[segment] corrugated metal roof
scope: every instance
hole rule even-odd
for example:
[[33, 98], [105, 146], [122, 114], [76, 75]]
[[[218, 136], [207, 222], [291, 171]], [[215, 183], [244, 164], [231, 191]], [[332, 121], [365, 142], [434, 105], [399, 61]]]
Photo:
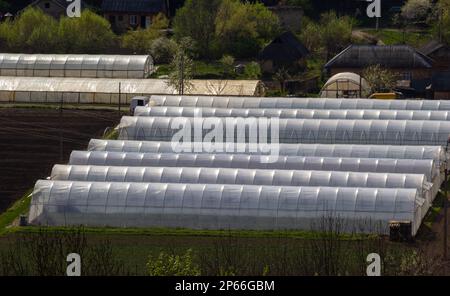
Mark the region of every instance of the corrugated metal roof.
[[105, 13], [107, 11], [122, 12], [147, 13], [156, 13], [165, 11], [166, 7], [164, 0], [103, 0], [102, 5], [102, 9]]
[[391, 68], [432, 68], [433, 60], [418, 51], [412, 47], [407, 45], [392, 45], [388, 46], [368, 45], [350, 45], [326, 64], [325, 68], [337, 67], [348, 68], [364, 68], [369, 66], [378, 64], [384, 67]]

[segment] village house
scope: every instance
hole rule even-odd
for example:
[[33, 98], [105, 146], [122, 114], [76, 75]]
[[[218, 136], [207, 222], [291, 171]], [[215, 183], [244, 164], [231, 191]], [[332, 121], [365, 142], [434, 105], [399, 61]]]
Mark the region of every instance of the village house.
[[404, 89], [419, 95], [423, 95], [427, 87], [430, 83], [434, 71], [433, 67], [434, 63], [432, 59], [410, 46], [406, 45], [391, 45], [387, 46], [371, 45], [350, 45], [327, 63], [324, 67], [329, 77], [342, 72], [352, 72], [361, 75], [366, 68], [373, 65], [379, 65], [392, 71], [397, 74], [397, 84], [399, 89]]
[[[65, 0], [35, 0], [26, 7], [33, 7], [41, 9], [43, 12], [55, 18], [55, 19], [59, 19], [61, 17], [67, 16], [67, 7], [72, 3]], [[85, 3], [81, 0], [81, 9], [83, 9], [87, 7]]]
[[446, 70], [450, 70], [450, 46], [447, 45], [436, 40], [432, 40], [420, 48], [419, 51], [434, 60], [434, 68], [439, 71]]
[[444, 72], [440, 72], [433, 75], [432, 82], [430, 86], [428, 88], [427, 97], [428, 99], [443, 100], [450, 100], [450, 71], [446, 71]]
[[103, 16], [110, 21], [113, 29], [117, 32], [124, 32], [129, 29], [146, 28], [151, 26], [153, 18], [160, 13], [162, 13], [168, 16], [169, 8], [169, 2], [166, 0], [135, 0], [131, 1], [125, 0], [103, 0], [102, 5]]
[[305, 66], [305, 58], [309, 53], [308, 49], [304, 46], [292, 32], [288, 31], [277, 37], [260, 52], [260, 61], [263, 72], [268, 73], [276, 73], [279, 69], [284, 68], [288, 70], [302, 70]]

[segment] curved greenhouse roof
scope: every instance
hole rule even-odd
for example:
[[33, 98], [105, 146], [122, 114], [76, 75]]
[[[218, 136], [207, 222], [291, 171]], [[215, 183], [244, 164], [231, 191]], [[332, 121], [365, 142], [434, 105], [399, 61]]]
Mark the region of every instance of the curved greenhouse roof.
[[383, 109], [392, 110], [432, 110], [450, 111], [450, 100], [397, 100], [363, 99], [335, 99], [313, 98], [294, 98], [244, 97], [225, 97], [203, 96], [170, 96], [152, 95], [149, 104], [151, 106], [168, 106], [191, 107], [236, 108], [253, 108], [266, 109], [270, 108], [285, 109], [326, 109], [330, 110], [337, 109], [372, 109], [379, 110]]
[[102, 78], [147, 78], [154, 70], [154, 63], [152, 57], [148, 55], [109, 55], [45, 54], [18, 54], [2, 53], [0, 56], [0, 76], [17, 76], [40, 77], [79, 77]]
[[[285, 156], [326, 157], [357, 158], [366, 158], [381, 159], [385, 158], [396, 159], [429, 159], [433, 160], [438, 168], [447, 161], [445, 150], [442, 146], [423, 146], [367, 145], [335, 144], [278, 144], [278, 154]], [[170, 142], [115, 140], [109, 140], [93, 139], [89, 142], [88, 149], [90, 151], [125, 152], [152, 153], [176, 153]], [[268, 155], [272, 148], [270, 144], [264, 145], [259, 145], [256, 150], [250, 150], [249, 144], [244, 144], [243, 150], [236, 150], [234, 144], [229, 145], [224, 145], [221, 150], [216, 150], [212, 153], [221, 154], [238, 154], [243, 153], [251, 155]], [[206, 154], [212, 152], [206, 149], [194, 150], [194, 147], [203, 147], [203, 142], [196, 146], [196, 143], [191, 143], [187, 152], [194, 152], [200, 154]]]
[[414, 174], [422, 174], [426, 176], [428, 181], [433, 182], [436, 177], [440, 177], [440, 173], [433, 160], [397, 159], [348, 158], [326, 157], [278, 156], [275, 160], [271, 156], [238, 154], [202, 154], [188, 153], [184, 154], [166, 153], [105, 152], [97, 151], [72, 151], [70, 158], [70, 165], [124, 166], [153, 167], [194, 167], [227, 168], [267, 169], [282, 170], [308, 170], [331, 171], [368, 172]]
[[375, 120], [422, 120], [445, 121], [450, 121], [450, 111], [405, 110], [373, 110], [369, 109], [363, 110], [334, 110], [312, 109], [236, 109], [214, 108], [208, 108], [162, 106], [160, 107], [135, 107], [134, 116], [173, 117], [193, 117], [197, 116], [210, 117], [274, 117], [290, 119], [349, 119], [358, 120], [362, 119]]
[[366, 93], [370, 91], [370, 87], [366, 80], [359, 75], [355, 73], [349, 72], [341, 72], [329, 78], [323, 87], [320, 93], [320, 97], [325, 98], [359, 98], [363, 97], [363, 93]]
[[[258, 126], [258, 121], [253, 121], [253, 131], [258, 128], [267, 128], [268, 133], [277, 134], [280, 143], [317, 143], [326, 144], [330, 143], [337, 144], [377, 144], [400, 145], [446, 145], [450, 135], [450, 122], [440, 121], [414, 121], [392, 120], [331, 120], [325, 119], [321, 120], [307, 119], [278, 119], [278, 126], [272, 126], [273, 121], [269, 121], [268, 127]], [[172, 128], [182, 126], [189, 128], [194, 127], [194, 118], [181, 117], [135, 117], [123, 116], [119, 128], [119, 140], [138, 140], [171, 141], [175, 134], [179, 133], [179, 129]], [[233, 132], [233, 137], [241, 131], [240, 127], [244, 119], [240, 118], [203, 118], [195, 118], [198, 126], [203, 126], [206, 120], [208, 124], [215, 124], [216, 128], [221, 128], [224, 140], [228, 133]], [[191, 132], [191, 142], [195, 141], [195, 132]], [[234, 127], [232, 132], [229, 126]], [[207, 132], [203, 130], [203, 136]]]
[[[383, 158], [406, 159], [433, 159], [438, 165], [446, 160], [445, 151], [442, 146], [407, 146], [385, 145], [362, 145], [340, 144], [279, 144], [279, 155], [300, 156], [342, 157], [353, 158]], [[91, 139], [87, 150], [94, 151], [127, 152], [154, 153], [173, 153], [172, 142], [148, 141], [134, 141]], [[261, 151], [270, 151], [264, 145], [254, 152], [250, 151], [248, 144], [245, 144], [245, 149], [241, 153], [256, 154], [265, 154]], [[222, 152], [227, 153], [234, 150], [224, 148]], [[203, 149], [197, 153], [210, 153]], [[192, 144], [190, 148], [194, 147], [195, 143]], [[234, 149], [234, 144], [229, 147]], [[214, 153], [222, 153], [219, 150]]]
[[425, 175], [412, 174], [373, 173], [357, 172], [319, 171], [285, 170], [268, 170], [252, 169], [218, 168], [172, 167], [131, 167], [97, 166], [59, 165], [54, 165], [51, 175], [51, 180], [89, 181], [102, 182], [124, 182], [175, 183], [222, 184], [263, 185], [286, 186], [317, 186], [340, 187], [397, 188], [416, 188], [421, 190], [425, 187], [426, 179]]
[[389, 221], [412, 221], [412, 236], [416, 233], [420, 225], [424, 209], [416, 189], [387, 189], [320, 187], [291, 187], [239, 185], [191, 184], [82, 182], [41, 180], [36, 183], [31, 204], [29, 224], [58, 226], [81, 225], [121, 227], [178, 227], [200, 229], [294, 229], [311, 230], [327, 217], [333, 216], [346, 221], [344, 231], [355, 231], [387, 233]]

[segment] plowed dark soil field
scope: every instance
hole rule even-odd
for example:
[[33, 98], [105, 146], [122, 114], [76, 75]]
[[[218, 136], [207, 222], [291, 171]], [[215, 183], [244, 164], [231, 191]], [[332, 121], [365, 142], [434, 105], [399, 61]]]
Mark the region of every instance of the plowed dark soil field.
[[40, 178], [46, 178], [50, 173], [53, 165], [60, 162], [60, 137], [63, 137], [62, 162], [66, 163], [72, 150], [80, 149], [84, 150], [91, 138], [102, 136], [105, 128], [114, 126], [121, 120], [118, 111], [82, 110], [63, 109], [61, 118], [59, 110], [55, 109], [13, 108], [0, 108], [0, 213], [10, 206], [13, 202], [21, 197], [28, 190], [33, 187], [36, 180]]

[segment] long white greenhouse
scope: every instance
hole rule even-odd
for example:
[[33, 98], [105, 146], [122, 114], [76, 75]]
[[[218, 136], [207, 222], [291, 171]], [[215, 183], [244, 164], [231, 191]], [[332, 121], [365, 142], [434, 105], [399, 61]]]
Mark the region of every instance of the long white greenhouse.
[[205, 184], [226, 184], [278, 186], [308, 186], [341, 187], [380, 188], [415, 188], [425, 200], [428, 207], [434, 199], [432, 195], [432, 184], [427, 181], [425, 175], [413, 174], [375, 173], [355, 172], [323, 171], [283, 170], [269, 170], [222, 168], [164, 167], [132, 167], [98, 166], [54, 165], [51, 175], [51, 180], [105, 182], [127, 182]]
[[[386, 158], [409, 159], [433, 159], [439, 167], [447, 159], [445, 149], [441, 146], [406, 146], [384, 145], [362, 145], [340, 144], [279, 144], [278, 152], [280, 155], [301, 156], [343, 157], [354, 158]], [[172, 142], [140, 141], [107, 140], [99, 139], [90, 139], [88, 147], [89, 151], [131, 152], [150, 153], [174, 153]], [[258, 154], [268, 154], [270, 144], [264, 145], [259, 145], [255, 151], [251, 150], [248, 144], [244, 144], [242, 152], [236, 151], [236, 145], [224, 143], [222, 151], [214, 151], [214, 153], [235, 153]], [[191, 143], [189, 150], [194, 152], [194, 147], [199, 143]], [[194, 153], [208, 153], [205, 148], [198, 151]]]
[[331, 171], [366, 172], [391, 173], [414, 174], [422, 174], [426, 176], [428, 181], [433, 183], [438, 182], [441, 178], [439, 170], [433, 160], [393, 159], [355, 158], [321, 157], [283, 156], [278, 156], [275, 160], [271, 156], [240, 154], [200, 154], [188, 153], [184, 154], [166, 153], [161, 154], [155, 153], [117, 152], [85, 151], [72, 151], [69, 163], [71, 165], [85, 165], [139, 167], [193, 167], [226, 168], [268, 169], [279, 170], [308, 170]]
[[[211, 128], [203, 129], [204, 126], [211, 125], [222, 131], [223, 139], [218, 139], [219, 143], [229, 137], [234, 137], [237, 142], [246, 142], [252, 131], [256, 132], [261, 128], [265, 128], [269, 137], [276, 135], [280, 143], [363, 144], [408, 145], [447, 145], [450, 134], [450, 122], [442, 121], [414, 121], [392, 120], [338, 120], [324, 119], [320, 120], [308, 119], [277, 119], [278, 126], [272, 126], [275, 122], [271, 120], [266, 121], [267, 126], [263, 126], [258, 120], [252, 120], [253, 128], [243, 125], [246, 119], [238, 118], [207, 118], [169, 117], [135, 117], [123, 116], [119, 128], [119, 140], [173, 141], [175, 134], [179, 134], [181, 128], [189, 129], [190, 138], [182, 140], [195, 142], [195, 135], [200, 132], [202, 138], [211, 132]], [[201, 131], [193, 130], [199, 126]]]
[[139, 79], [146, 78], [154, 71], [154, 63], [152, 57], [148, 55], [89, 55], [67, 54], [22, 54], [0, 53], [0, 76], [44, 77], [75, 77], [98, 78], [135, 78]]
[[[447, 159], [445, 149], [441, 146], [407, 146], [385, 145], [362, 145], [340, 144], [279, 144], [278, 152], [280, 155], [295, 156], [310, 156], [333, 157], [356, 158], [382, 158], [405, 159], [433, 159], [439, 167]], [[152, 153], [173, 153], [174, 150], [171, 142], [150, 141], [114, 140], [91, 139], [88, 146], [89, 151], [129, 152]], [[241, 153], [236, 150], [235, 144], [230, 144], [224, 143], [222, 151], [214, 151], [214, 153], [235, 153], [258, 154], [269, 154], [264, 151], [269, 151], [270, 145], [261, 145], [253, 152], [247, 143]], [[194, 152], [194, 147], [199, 143], [191, 143], [189, 150]], [[195, 151], [197, 153], [210, 153], [205, 149], [200, 149], [200, 151]]]
[[266, 109], [272, 108], [281, 109], [323, 109], [330, 110], [341, 109], [345, 110], [350, 109], [369, 109], [380, 110], [384, 109], [391, 110], [413, 110], [450, 111], [450, 100], [397, 100], [363, 99], [334, 99], [312, 98], [295, 98], [243, 97], [194, 96], [157, 95], [152, 95], [148, 106], [167, 106], [190, 107], [235, 108], [240, 108], [247, 109], [251, 108]]
[[250, 117], [271, 117], [295, 119], [334, 119], [375, 120], [423, 120], [446, 121], [450, 121], [450, 111], [407, 110], [333, 110], [311, 109], [236, 109], [214, 108], [181, 107], [163, 106], [161, 107], [137, 107], [134, 112], [134, 116], [171, 117], [196, 117], [200, 116], [207, 117], [241, 117], [245, 118]]
[[31, 204], [29, 222], [34, 225], [56, 225], [61, 226], [78, 225], [124, 227], [178, 227], [198, 229], [319, 229], [324, 219], [335, 217], [344, 221], [344, 231], [388, 233], [390, 221], [410, 221], [412, 225], [411, 235], [415, 235], [421, 223], [423, 215], [423, 202], [416, 189], [394, 189], [319, 187], [292, 187], [240, 185], [191, 184], [85, 182], [40, 180], [36, 183]]
[[[67, 103], [100, 104], [128, 104], [133, 97], [155, 94], [172, 94], [177, 92], [174, 88], [167, 85], [168, 81], [163, 79], [120, 79], [98, 78], [26, 77], [20, 77], [0, 76], [0, 102], [21, 103], [58, 103], [62, 102]], [[222, 90], [223, 95], [245, 95], [249, 96], [260, 95], [264, 88], [259, 80], [230, 80]], [[215, 88], [223, 82], [216, 80], [191, 80], [192, 86], [190, 92], [194, 94], [214, 94]]]

